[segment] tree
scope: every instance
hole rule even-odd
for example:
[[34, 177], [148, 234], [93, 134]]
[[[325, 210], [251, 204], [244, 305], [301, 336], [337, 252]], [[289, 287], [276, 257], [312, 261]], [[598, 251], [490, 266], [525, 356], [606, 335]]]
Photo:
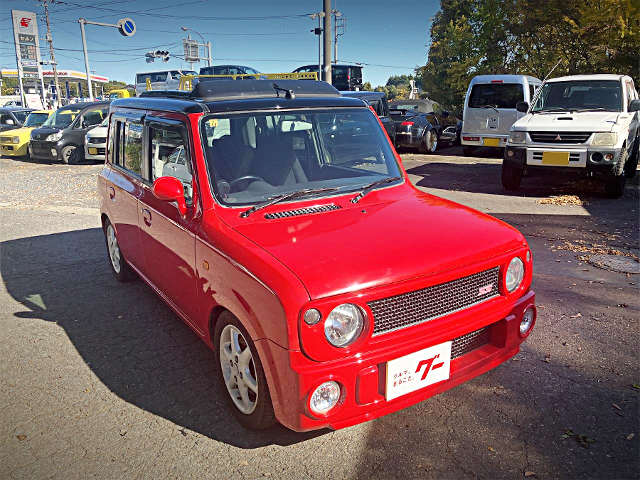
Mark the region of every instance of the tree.
[[364, 82], [363, 86], [363, 90], [366, 91], [372, 91], [373, 89], [373, 88], [370, 82]]

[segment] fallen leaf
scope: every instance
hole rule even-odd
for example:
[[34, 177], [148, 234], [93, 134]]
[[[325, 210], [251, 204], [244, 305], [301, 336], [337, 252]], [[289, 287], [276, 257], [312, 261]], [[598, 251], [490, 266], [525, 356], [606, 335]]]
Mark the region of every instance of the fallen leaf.
[[126, 435], [128, 431], [126, 429], [122, 429], [123, 430], [120, 430], [119, 434], [121, 435], [119, 436], [124, 436]]
[[526, 471], [524, 474], [525, 477], [529, 477], [536, 476], [536, 473], [532, 471]]
[[494, 452], [495, 452], [495, 449], [489, 446], [490, 447], [487, 447], [489, 451]]
[[621, 407], [620, 408], [617, 404], [613, 403], [612, 402], [612, 406], [618, 410], [622, 411], [620, 410], [622, 410]]
[[640, 389], [640, 384], [635, 383], [631, 386], [633, 386], [633, 388]]
[[632, 439], [636, 436], [634, 435], [636, 434], [633, 433], [629, 434], [626, 438], [628, 439], [626, 440], [630, 440]]
[[547, 354], [543, 360], [546, 363], [550, 363], [550, 354]]
[[245, 460], [241, 461], [240, 460], [240, 465], [244, 466], [248, 466], [250, 464]]
[[628, 307], [628, 304], [624, 303], [620, 303], [622, 304], [617, 304], [617, 307], [626, 308]]
[[20, 441], [22, 441], [26, 439], [27, 437], [27, 435], [19, 434], [21, 435], [17, 435], [16, 438]]
[[582, 314], [581, 313], [577, 313], [577, 314], [571, 316], [571, 318], [577, 318], [582, 317]]

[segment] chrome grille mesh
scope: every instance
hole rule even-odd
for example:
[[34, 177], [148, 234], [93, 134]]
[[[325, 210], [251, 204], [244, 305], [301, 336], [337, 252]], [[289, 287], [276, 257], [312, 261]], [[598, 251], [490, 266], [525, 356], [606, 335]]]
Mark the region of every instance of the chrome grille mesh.
[[6, 137], [2, 136], [4, 137], [0, 137], [0, 142], [7, 143], [12, 143], [12, 137]]
[[327, 205], [315, 206], [298, 209], [279, 212], [269, 213], [264, 216], [267, 219], [274, 219], [290, 217], [309, 214], [323, 212], [340, 209], [341, 207], [334, 204]]
[[491, 331], [490, 326], [485, 327], [454, 339], [452, 343], [451, 359], [454, 359], [479, 348], [489, 343], [491, 336]]
[[592, 134], [588, 132], [529, 132], [532, 141], [538, 143], [550, 143], [573, 144], [585, 143]]
[[368, 302], [374, 317], [374, 326], [373, 335], [378, 335], [428, 321], [469, 307], [498, 296], [499, 267], [490, 269], [448, 282], [418, 290], [374, 301]]

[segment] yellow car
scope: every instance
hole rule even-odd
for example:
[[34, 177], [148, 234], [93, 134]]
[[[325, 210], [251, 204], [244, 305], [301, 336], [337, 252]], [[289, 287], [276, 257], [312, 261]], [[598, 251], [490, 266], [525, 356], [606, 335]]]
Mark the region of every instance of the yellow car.
[[42, 110], [40, 111], [33, 111], [29, 114], [21, 128], [3, 131], [0, 135], [0, 154], [15, 157], [28, 155], [28, 145], [30, 138], [30, 134], [32, 130], [41, 126], [49, 117], [54, 111]]

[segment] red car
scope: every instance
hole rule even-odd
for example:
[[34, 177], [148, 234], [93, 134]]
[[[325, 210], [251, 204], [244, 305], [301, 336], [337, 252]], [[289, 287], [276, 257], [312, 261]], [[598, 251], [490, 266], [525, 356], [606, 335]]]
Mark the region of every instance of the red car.
[[265, 428], [277, 421], [294, 431], [346, 427], [405, 408], [484, 373], [515, 355], [535, 323], [531, 252], [521, 232], [492, 217], [420, 191], [412, 185], [376, 116], [361, 100], [343, 97], [325, 82], [246, 80], [241, 82], [201, 81], [191, 93], [172, 92], [149, 93], [149, 97], [121, 99], [111, 103], [106, 162], [98, 181], [102, 220], [111, 266], [118, 281], [139, 275], [216, 353], [218, 377], [235, 417], [248, 428]]

